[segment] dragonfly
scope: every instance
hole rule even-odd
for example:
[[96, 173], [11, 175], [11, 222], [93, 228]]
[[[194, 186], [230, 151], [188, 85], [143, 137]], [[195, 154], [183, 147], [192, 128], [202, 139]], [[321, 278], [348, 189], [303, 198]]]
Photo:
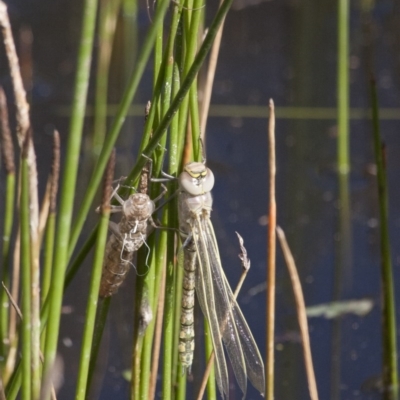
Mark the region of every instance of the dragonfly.
[[157, 198], [152, 201], [148, 195], [148, 188], [151, 175], [151, 160], [149, 159], [142, 171], [137, 192], [131, 195], [124, 201], [114, 190], [113, 197], [121, 204], [118, 206], [112, 206], [111, 213], [122, 212], [122, 217], [118, 224], [110, 220], [109, 227], [111, 234], [106, 245], [99, 296], [103, 298], [109, 297], [115, 294], [125, 278], [128, 271], [133, 264], [132, 261], [134, 253], [139, 250], [142, 245], [146, 243], [146, 239], [152, 230], [156, 226], [152, 218], [155, 208], [155, 204], [165, 193], [167, 189], [163, 185], [163, 190]]
[[193, 360], [194, 341], [193, 314], [195, 290], [202, 311], [209, 325], [215, 355], [216, 379], [222, 398], [229, 397], [229, 384], [227, 364], [225, 358], [224, 345], [239, 386], [245, 396], [247, 389], [247, 378], [262, 395], [265, 389], [264, 366], [260, 353], [249, 327], [236, 301], [223, 270], [213, 226], [210, 217], [212, 209], [212, 197], [211, 192], [215, 180], [212, 171], [206, 167], [205, 162], [192, 162], [185, 165], [183, 172], [179, 176], [178, 210], [179, 228], [183, 245], [184, 258], [183, 263], [184, 270], [181, 321], [179, 344], [179, 358], [184, 370], [190, 371]]

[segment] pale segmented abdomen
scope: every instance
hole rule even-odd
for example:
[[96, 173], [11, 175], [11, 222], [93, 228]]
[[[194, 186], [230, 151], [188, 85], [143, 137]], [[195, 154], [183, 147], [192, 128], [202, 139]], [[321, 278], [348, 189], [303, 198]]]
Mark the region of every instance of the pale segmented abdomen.
[[193, 360], [194, 344], [194, 315], [195, 283], [196, 257], [196, 252], [193, 241], [184, 247], [184, 267], [183, 288], [181, 314], [181, 325], [179, 339], [179, 358], [184, 370], [188, 370], [190, 371]]

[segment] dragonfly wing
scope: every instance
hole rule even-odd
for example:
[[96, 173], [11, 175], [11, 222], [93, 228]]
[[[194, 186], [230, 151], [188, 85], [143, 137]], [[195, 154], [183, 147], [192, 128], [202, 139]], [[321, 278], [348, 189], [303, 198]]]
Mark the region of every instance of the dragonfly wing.
[[229, 397], [229, 383], [227, 367], [222, 342], [222, 337], [219, 326], [218, 316], [216, 312], [215, 295], [214, 290], [213, 279], [209, 262], [209, 257], [207, 253], [207, 239], [203, 230], [202, 225], [199, 220], [194, 220], [192, 228], [192, 235], [196, 248], [198, 262], [195, 277], [195, 285], [198, 300], [203, 313], [208, 322], [214, 350], [215, 354], [216, 374], [217, 385], [223, 398]]
[[255, 388], [256, 388], [263, 394], [265, 390], [265, 384], [264, 367], [262, 359], [250, 329], [247, 323], [233, 294], [222, 268], [220, 258], [213, 227], [210, 220], [204, 222], [203, 230], [207, 232], [206, 236], [208, 240], [207, 244], [210, 257], [211, 273], [213, 277], [212, 282], [214, 286], [215, 300], [215, 307], [221, 326], [220, 328], [224, 344], [226, 348], [234, 370], [237, 381], [244, 394], [246, 393], [247, 375]]

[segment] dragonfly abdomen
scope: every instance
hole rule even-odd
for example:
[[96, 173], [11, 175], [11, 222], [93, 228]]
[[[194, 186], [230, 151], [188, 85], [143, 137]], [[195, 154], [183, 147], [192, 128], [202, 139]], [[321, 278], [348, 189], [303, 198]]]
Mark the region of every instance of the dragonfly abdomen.
[[194, 319], [195, 285], [196, 253], [192, 242], [184, 248], [185, 255], [183, 285], [182, 302], [181, 321], [181, 326], [179, 340], [179, 359], [184, 369], [190, 371], [193, 360], [194, 344]]
[[106, 245], [105, 258], [103, 265], [103, 269], [99, 294], [102, 297], [109, 297], [116, 293], [119, 287], [122, 283], [130, 267], [131, 261], [133, 257], [133, 251], [127, 251], [123, 246], [123, 242], [113, 234], [110, 237]]

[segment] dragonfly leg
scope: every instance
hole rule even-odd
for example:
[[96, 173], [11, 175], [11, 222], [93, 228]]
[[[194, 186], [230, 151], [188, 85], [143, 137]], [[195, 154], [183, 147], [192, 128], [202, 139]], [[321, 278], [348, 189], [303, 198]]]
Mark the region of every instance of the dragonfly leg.
[[154, 204], [155, 203], [159, 200], [166, 194], [168, 190], [166, 186], [165, 185], [161, 183], [162, 190], [160, 194], [154, 199], [153, 200]]

